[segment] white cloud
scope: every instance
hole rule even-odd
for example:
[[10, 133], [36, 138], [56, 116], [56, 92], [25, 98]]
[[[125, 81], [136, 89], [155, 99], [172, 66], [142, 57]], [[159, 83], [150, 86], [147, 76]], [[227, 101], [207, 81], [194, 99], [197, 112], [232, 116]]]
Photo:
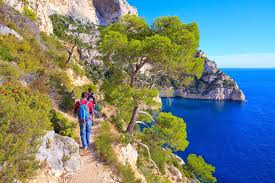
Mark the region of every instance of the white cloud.
[[212, 60], [216, 61], [218, 67], [223, 68], [275, 68], [275, 53], [255, 53], [251, 54], [240, 54], [234, 55], [214, 56], [210, 56], [209, 58]]

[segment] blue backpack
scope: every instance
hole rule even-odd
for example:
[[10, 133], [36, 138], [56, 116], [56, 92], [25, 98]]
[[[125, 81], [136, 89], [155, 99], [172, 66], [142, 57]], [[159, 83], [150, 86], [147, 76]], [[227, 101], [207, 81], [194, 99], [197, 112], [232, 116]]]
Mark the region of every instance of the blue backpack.
[[78, 116], [79, 122], [82, 122], [83, 123], [88, 121], [90, 117], [88, 105], [89, 103], [89, 101], [87, 101], [86, 104], [81, 104], [81, 102], [78, 110]]

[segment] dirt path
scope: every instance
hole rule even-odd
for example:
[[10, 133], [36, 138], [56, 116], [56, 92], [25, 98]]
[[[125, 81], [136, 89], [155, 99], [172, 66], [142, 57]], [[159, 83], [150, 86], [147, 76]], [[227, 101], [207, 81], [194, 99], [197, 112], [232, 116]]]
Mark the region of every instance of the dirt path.
[[90, 154], [87, 156], [81, 156], [81, 163], [79, 172], [75, 174], [68, 176], [64, 182], [73, 183], [116, 183], [120, 182], [116, 175], [114, 174], [112, 169], [108, 166], [103, 163], [105, 162], [100, 161], [98, 157], [96, 156], [94, 148], [95, 144], [94, 145], [95, 136], [98, 132], [98, 122], [96, 122], [93, 125], [91, 137], [91, 143]]

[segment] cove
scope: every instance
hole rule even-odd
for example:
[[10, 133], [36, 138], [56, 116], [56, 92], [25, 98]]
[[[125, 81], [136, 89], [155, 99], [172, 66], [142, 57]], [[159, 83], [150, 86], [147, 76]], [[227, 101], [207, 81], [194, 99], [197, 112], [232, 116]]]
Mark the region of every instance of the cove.
[[244, 102], [224, 101], [193, 100], [178, 98], [162, 98], [163, 107], [161, 111], [170, 112], [177, 116], [182, 117], [187, 125], [188, 139], [190, 143], [185, 151], [176, 153], [185, 160], [190, 153], [192, 153], [203, 156], [206, 161], [216, 167], [215, 175], [220, 183], [226, 183], [270, 183], [275, 181], [275, 104], [275, 69], [224, 69], [224, 71], [234, 78], [244, 92], [248, 101]]

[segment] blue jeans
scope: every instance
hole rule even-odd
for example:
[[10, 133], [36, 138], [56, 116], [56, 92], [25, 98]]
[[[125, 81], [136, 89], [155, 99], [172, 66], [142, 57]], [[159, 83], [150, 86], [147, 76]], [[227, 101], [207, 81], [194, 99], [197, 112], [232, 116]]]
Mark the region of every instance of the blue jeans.
[[80, 134], [83, 148], [88, 148], [90, 145], [90, 138], [92, 123], [91, 119], [90, 121], [82, 123], [80, 121]]

